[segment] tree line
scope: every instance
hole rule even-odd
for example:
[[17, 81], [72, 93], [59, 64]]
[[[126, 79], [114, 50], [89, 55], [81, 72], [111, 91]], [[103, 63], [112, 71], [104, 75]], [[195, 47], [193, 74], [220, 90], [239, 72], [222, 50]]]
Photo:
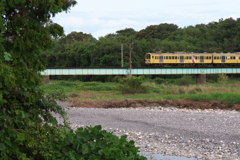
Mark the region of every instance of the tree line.
[[[145, 66], [144, 58], [146, 53], [159, 51], [164, 52], [173, 52], [178, 51], [200, 53], [206, 52], [210, 53], [217, 52], [215, 53], [226, 52], [236, 52], [240, 51], [240, 19], [226, 18], [228, 19], [221, 19], [217, 22], [211, 22], [207, 24], [199, 24], [182, 28], [174, 24], [163, 23], [158, 25], [151, 25], [137, 32], [133, 28], [128, 28], [116, 31], [116, 33], [111, 33], [97, 39], [90, 34], [74, 31], [64, 37], [52, 39], [52, 48], [41, 53], [41, 57], [45, 60], [47, 67], [121, 67], [121, 44], [124, 43], [124, 66], [129, 67], [129, 43], [133, 43], [132, 58], [132, 67], [141, 67]], [[89, 78], [93, 76], [74, 76], [76, 80], [77, 77], [83, 80], [102, 80], [101, 76], [94, 76], [94, 78]], [[56, 76], [60, 79], [65, 79], [70, 77]], [[102, 76], [105, 80], [106, 77]]]

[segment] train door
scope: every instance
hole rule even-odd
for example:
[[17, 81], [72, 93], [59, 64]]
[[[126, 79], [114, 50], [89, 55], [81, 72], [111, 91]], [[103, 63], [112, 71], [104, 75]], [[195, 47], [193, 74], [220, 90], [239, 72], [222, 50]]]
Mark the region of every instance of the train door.
[[225, 63], [225, 56], [222, 56], [222, 61], [220, 62]]
[[200, 56], [200, 63], [204, 63], [204, 56]]
[[180, 63], [184, 63], [184, 56], [180, 56]]
[[163, 56], [160, 56], [159, 61], [161, 64], [163, 61]]

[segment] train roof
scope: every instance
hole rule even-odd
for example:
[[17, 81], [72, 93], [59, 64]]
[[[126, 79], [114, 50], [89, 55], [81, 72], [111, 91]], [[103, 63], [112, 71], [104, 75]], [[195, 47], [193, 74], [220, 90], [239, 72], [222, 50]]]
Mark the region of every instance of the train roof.
[[213, 53], [213, 55], [240, 55], [240, 53]]
[[149, 53], [147, 54], [156, 55], [212, 55], [212, 53]]
[[156, 55], [154, 56], [159, 55], [240, 55], [240, 52], [236, 53], [148, 53], [146, 54]]

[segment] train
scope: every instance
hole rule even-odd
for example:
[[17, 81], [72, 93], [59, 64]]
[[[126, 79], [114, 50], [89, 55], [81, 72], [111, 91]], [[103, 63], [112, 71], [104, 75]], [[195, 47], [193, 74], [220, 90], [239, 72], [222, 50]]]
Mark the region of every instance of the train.
[[190, 52], [192, 53], [182, 52], [175, 52], [171, 53], [146, 53], [145, 56], [145, 64], [157, 67], [157, 66], [161, 67], [168, 66], [177, 66], [196, 67], [212, 66], [216, 67], [235, 66], [240, 66], [240, 52], [232, 53], [196, 53]]

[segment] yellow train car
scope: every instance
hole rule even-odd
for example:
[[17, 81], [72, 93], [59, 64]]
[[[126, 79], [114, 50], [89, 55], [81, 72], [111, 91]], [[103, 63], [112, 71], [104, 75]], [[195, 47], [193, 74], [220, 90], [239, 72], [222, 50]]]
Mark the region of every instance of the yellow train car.
[[213, 62], [214, 66], [223, 66], [228, 65], [226, 66], [240, 65], [240, 54], [234, 53], [213, 53]]
[[208, 53], [185, 53], [179, 52], [181, 53], [147, 53], [145, 56], [145, 63], [149, 65], [157, 66], [161, 66], [169, 64], [169, 65], [182, 66], [188, 66], [199, 65], [212, 64], [212, 54]]

